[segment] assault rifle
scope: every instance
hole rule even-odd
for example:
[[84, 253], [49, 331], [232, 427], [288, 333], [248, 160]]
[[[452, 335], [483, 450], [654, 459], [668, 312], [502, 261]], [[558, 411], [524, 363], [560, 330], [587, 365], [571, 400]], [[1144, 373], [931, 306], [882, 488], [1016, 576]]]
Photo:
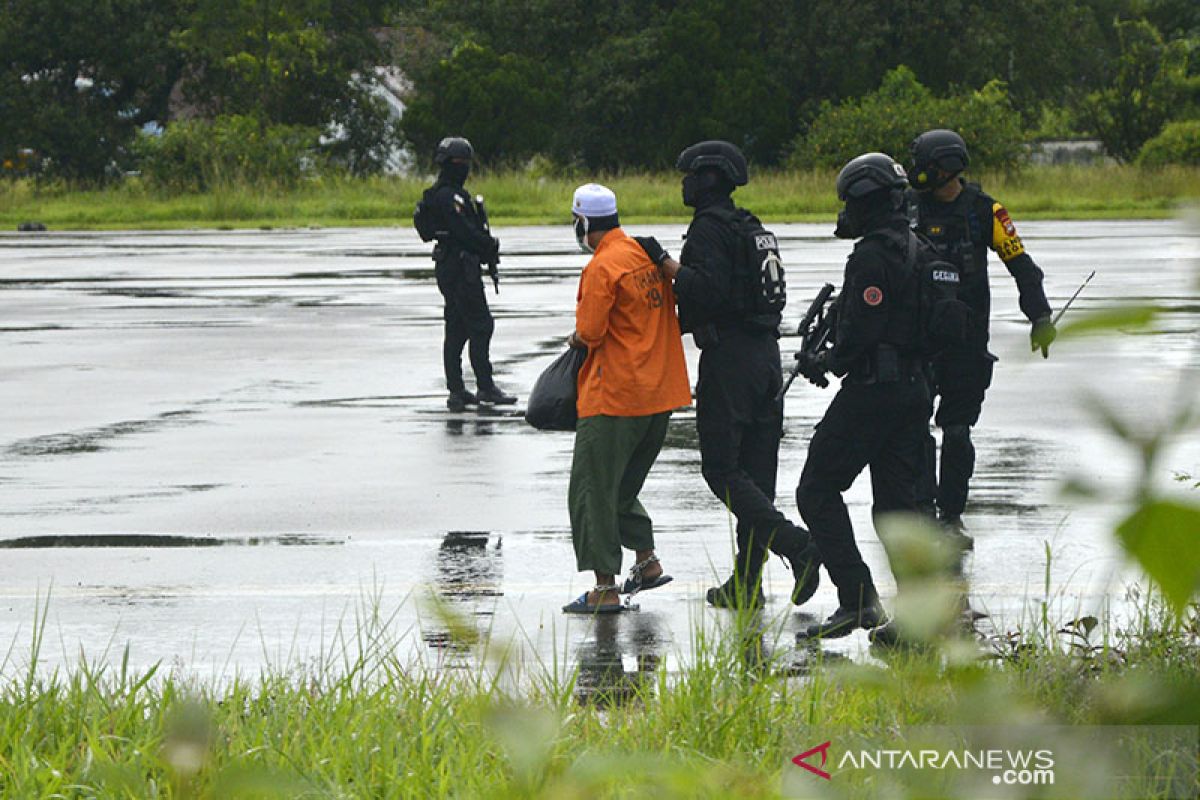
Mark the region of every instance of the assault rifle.
[[[810, 305], [800, 323], [797, 332], [801, 339], [800, 349], [795, 353], [795, 363], [789, 375], [776, 396], [776, 401], [782, 399], [798, 375], [803, 373], [807, 364], [827, 347], [833, 336], [836, 315], [830, 305], [835, 285], [826, 282]], [[822, 375], [815, 378], [805, 375], [818, 385], [827, 386], [828, 382]]]
[[[498, 252], [492, 259], [487, 262], [488, 273], [492, 281], [496, 295], [499, 293], [499, 275], [498, 271], [499, 257]], [[489, 236], [491, 235], [490, 226], [487, 212], [482, 195], [478, 194], [475, 197], [475, 201], [483, 227]]]

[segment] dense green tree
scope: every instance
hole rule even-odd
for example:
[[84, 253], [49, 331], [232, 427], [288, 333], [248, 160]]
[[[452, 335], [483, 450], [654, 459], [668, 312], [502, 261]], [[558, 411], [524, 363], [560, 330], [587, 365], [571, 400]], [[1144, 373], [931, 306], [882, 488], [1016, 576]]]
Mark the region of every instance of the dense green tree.
[[1157, 135], [1166, 122], [1176, 116], [1188, 101], [1189, 84], [1187, 78], [1188, 51], [1183, 41], [1165, 42], [1154, 26], [1142, 19], [1115, 23], [1121, 51], [1113, 67], [1111, 80], [1101, 89], [1086, 96], [1081, 106], [1081, 115], [1090, 129], [1098, 135], [1111, 155], [1122, 161], [1131, 161], [1146, 141]]
[[549, 154], [564, 163], [578, 162], [591, 167], [662, 167], [688, 142], [715, 135], [740, 143], [757, 164], [775, 164], [786, 156], [789, 141], [815, 117], [824, 101], [836, 102], [872, 92], [887, 71], [906, 63], [921, 83], [942, 94], [1000, 79], [1006, 83], [1012, 110], [1026, 126], [1040, 120], [1044, 106], [1066, 103], [1073, 91], [1096, 89], [1111, 44], [1103, 34], [1122, 0], [1015, 0], [1002, 4], [977, 0], [949, 0], [939, 3], [825, 0], [641, 0], [615, 0], [606, 4], [507, 0], [436, 0], [430, 3], [406, 3], [400, 19], [407, 36], [401, 64], [414, 83], [414, 98], [442, 93], [447, 74], [436, 66], [467, 37], [500, 55], [508, 53], [542, 62], [566, 92]]
[[431, 77], [438, 91], [422, 93], [413, 99], [401, 121], [401, 127], [418, 154], [432, 155], [436, 143], [447, 134], [462, 135], [471, 140], [482, 160], [495, 164], [512, 163], [551, 148], [556, 121], [563, 116], [561, 87], [555, 76], [539, 61], [512, 53], [498, 54], [488, 47], [467, 40], [451, 56], [441, 61]]
[[910, 141], [920, 133], [931, 128], [949, 128], [960, 132], [970, 144], [972, 166], [976, 168], [1009, 168], [1015, 166], [1023, 154], [1022, 132], [1003, 83], [993, 80], [979, 90], [940, 97], [916, 80], [914, 73], [905, 66], [886, 74], [878, 90], [836, 105], [826, 103], [806, 133], [797, 140], [791, 161], [796, 166], [837, 167], [860, 153], [875, 150], [886, 152], [902, 162], [908, 162]]
[[345, 133], [337, 149], [349, 168], [359, 173], [380, 167], [392, 130], [381, 102], [366, 90], [375, 79], [374, 67], [389, 60], [383, 39], [375, 32], [390, 19], [395, 5], [391, 0], [206, 0], [196, 3], [173, 38], [187, 62], [185, 96], [207, 116], [232, 115], [255, 117], [263, 130], [270, 125], [324, 126], [332, 122]]
[[178, 8], [173, 0], [102, 0], [90, 4], [63, 0], [8, 0], [0, 5], [0, 158], [11, 160], [18, 149], [32, 149], [45, 172], [71, 178], [98, 179], [122, 167], [127, 146], [142, 122], [163, 117], [171, 87], [183, 66], [167, 42]]

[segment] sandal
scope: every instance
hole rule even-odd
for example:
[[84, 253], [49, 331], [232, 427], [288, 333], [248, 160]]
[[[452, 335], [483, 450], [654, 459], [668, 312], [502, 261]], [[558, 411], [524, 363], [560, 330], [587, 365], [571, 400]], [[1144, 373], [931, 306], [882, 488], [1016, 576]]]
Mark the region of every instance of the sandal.
[[671, 582], [673, 577], [664, 573], [648, 581], [643, 580], [642, 573], [648, 566], [659, 561], [657, 556], [653, 555], [643, 561], [635, 563], [630, 569], [630, 573], [623, 585], [620, 592], [622, 594], [634, 595], [638, 592], [658, 588]]
[[[585, 614], [589, 615], [600, 614], [611, 614], [634, 610], [639, 607], [625, 603], [610, 604], [606, 603], [598, 604], [589, 604], [587, 591], [571, 602], [562, 607], [562, 612], [570, 614]], [[616, 584], [594, 586], [591, 591], [598, 592], [616, 591]]]

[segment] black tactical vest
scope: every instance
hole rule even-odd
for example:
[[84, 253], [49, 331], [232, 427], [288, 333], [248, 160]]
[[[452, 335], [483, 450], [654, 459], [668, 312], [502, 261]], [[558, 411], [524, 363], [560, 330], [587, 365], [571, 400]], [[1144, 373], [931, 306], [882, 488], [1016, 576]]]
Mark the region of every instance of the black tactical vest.
[[882, 343], [891, 347], [903, 355], [916, 355], [922, 351], [922, 338], [920, 332], [920, 289], [916, 266], [919, 258], [917, 238], [909, 231], [888, 226], [875, 229], [866, 235], [863, 241], [876, 237], [885, 242], [888, 261], [886, 293], [893, 299], [887, 306], [887, 320]]
[[987, 252], [991, 242], [993, 200], [976, 184], [967, 182], [953, 203], [940, 203], [926, 193], [919, 194], [915, 206], [914, 229], [932, 244], [940, 257], [952, 264], [959, 270], [961, 282], [958, 297], [971, 310], [966, 344], [986, 347], [989, 336], [988, 329], [990, 313], [990, 289], [987, 272]]

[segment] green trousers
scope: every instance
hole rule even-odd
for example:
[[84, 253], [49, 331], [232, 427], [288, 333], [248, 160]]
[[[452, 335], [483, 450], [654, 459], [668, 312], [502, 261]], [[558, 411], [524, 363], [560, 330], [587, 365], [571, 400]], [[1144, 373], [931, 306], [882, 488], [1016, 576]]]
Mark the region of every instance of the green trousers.
[[632, 550], [645, 550], [654, 548], [652, 521], [638, 499], [638, 495], [665, 439], [670, 411], [653, 415], [636, 417], [590, 416], [578, 420], [575, 438], [568, 499], [573, 543], [579, 570], [617, 575], [621, 573], [622, 547]]

